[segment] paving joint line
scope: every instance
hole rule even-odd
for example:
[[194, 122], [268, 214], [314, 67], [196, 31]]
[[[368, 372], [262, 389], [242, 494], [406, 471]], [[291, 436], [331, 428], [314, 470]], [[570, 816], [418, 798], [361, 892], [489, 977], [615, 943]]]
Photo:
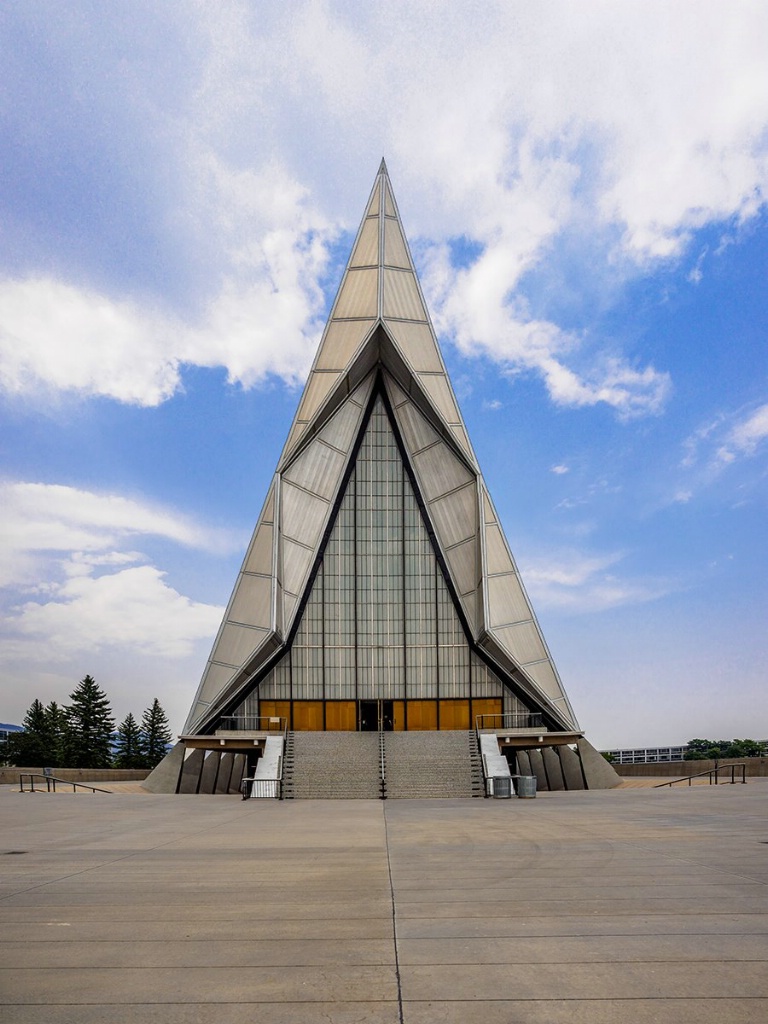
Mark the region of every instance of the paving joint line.
[[386, 810], [386, 801], [382, 801], [382, 810], [386, 853], [392, 912], [393, 937], [395, 969], [396, 977], [399, 1024], [404, 1024], [404, 1016], [399, 957], [396, 906], [393, 882], [387, 819]]

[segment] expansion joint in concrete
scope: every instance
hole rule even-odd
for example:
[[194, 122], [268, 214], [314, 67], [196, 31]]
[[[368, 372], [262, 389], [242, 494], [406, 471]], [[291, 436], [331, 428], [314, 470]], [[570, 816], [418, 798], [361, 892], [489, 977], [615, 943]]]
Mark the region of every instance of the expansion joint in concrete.
[[392, 874], [386, 804], [382, 802], [382, 809], [389, 884], [391, 904], [395, 971], [396, 975], [397, 992], [399, 1024], [404, 1024], [403, 1005], [398, 943], [397, 913]]

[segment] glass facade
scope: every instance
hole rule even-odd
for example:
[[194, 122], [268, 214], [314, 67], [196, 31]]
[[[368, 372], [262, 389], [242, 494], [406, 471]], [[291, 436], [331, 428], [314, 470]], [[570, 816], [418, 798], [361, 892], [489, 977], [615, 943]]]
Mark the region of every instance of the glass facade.
[[400, 700], [504, 699], [504, 710], [527, 710], [502, 684], [497, 675], [471, 650], [436, 558], [381, 397], [375, 402], [362, 443], [291, 648], [236, 713], [258, 714], [258, 702]]

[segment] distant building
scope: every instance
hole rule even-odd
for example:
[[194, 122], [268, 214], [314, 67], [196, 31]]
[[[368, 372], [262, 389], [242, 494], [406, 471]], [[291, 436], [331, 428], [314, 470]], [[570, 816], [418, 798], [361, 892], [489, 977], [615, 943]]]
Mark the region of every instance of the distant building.
[[8, 739], [11, 734], [23, 731], [22, 726], [4, 723], [0, 723], [0, 744], [4, 744]]
[[651, 763], [683, 761], [687, 748], [687, 744], [678, 746], [615, 749], [602, 752], [611, 756], [612, 764], [630, 764]]

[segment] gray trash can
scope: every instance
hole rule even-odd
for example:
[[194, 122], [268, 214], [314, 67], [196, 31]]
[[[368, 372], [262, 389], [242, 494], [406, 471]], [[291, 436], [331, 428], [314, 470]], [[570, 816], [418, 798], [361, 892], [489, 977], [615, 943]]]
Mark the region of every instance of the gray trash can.
[[512, 795], [512, 781], [510, 776], [497, 776], [493, 778], [493, 798], [509, 799]]
[[518, 778], [517, 791], [518, 798], [536, 798], [537, 780], [535, 776], [526, 776], [522, 775]]

